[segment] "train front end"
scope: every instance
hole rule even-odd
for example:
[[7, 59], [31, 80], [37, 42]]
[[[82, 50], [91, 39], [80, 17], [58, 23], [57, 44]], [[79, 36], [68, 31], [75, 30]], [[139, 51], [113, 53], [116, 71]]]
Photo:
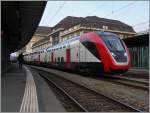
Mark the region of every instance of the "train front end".
[[130, 57], [128, 49], [123, 41], [116, 35], [112, 33], [106, 32], [98, 32], [97, 34], [99, 37], [101, 42], [100, 46], [101, 45], [99, 49], [102, 49], [98, 51], [100, 52], [100, 56], [101, 55], [104, 66], [104, 71], [107, 73], [121, 73], [125, 72], [129, 69], [130, 65]]

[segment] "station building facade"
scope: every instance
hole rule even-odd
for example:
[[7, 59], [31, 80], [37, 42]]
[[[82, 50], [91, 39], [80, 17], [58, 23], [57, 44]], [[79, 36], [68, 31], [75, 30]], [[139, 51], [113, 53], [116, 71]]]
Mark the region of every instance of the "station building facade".
[[[50, 31], [51, 33], [51, 27], [39, 26], [35, 32], [32, 38], [29, 43], [25, 46], [25, 50], [23, 52], [24, 54], [28, 54], [36, 51], [41, 48], [39, 44], [38, 46], [36, 43], [41, 40], [45, 40], [45, 39], [49, 33]], [[36, 44], [36, 48], [35, 46]]]
[[132, 32], [121, 31], [113, 30], [109, 30], [107, 25], [106, 28], [104, 25], [103, 27], [105, 28], [98, 28], [86, 26], [82, 26], [82, 24], [80, 24], [75, 26], [74, 26], [70, 28], [69, 29], [62, 32], [61, 33], [60, 35], [61, 39], [60, 41], [64, 41], [65, 40], [73, 37], [78, 36], [84, 33], [90, 32], [94, 31], [92, 32], [101, 31], [111, 32], [117, 34], [121, 39], [134, 36], [136, 33]]
[[132, 27], [124, 23], [117, 20], [106, 19], [104, 18], [100, 18], [96, 16], [89, 16], [84, 18], [82, 17], [74, 17], [68, 16], [61, 21], [55, 26], [54, 27], [53, 32], [57, 32], [57, 34], [56, 38], [52, 32], [51, 35], [48, 36], [53, 39], [52, 45], [54, 45], [67, 39], [77, 36], [81, 35], [81, 34], [93, 31], [104, 31], [111, 32], [117, 34], [121, 39], [134, 36], [136, 33]]
[[[134, 36], [136, 33], [132, 27], [124, 23], [117, 20], [113, 20], [104, 18], [102, 18], [95, 16], [89, 16], [84, 18], [82, 17], [75, 17], [69, 16], [63, 19], [57, 24], [48, 31], [46, 28], [41, 29], [43, 30], [38, 30], [41, 32], [38, 32], [38, 36], [42, 37], [44, 38], [39, 38], [41, 39], [33, 43], [32, 44], [32, 48], [31, 46], [28, 48], [32, 49], [32, 52], [34, 52], [41, 49], [47, 48], [48, 46], [52, 46], [63, 41], [73, 37], [81, 35], [81, 34], [93, 31], [106, 31], [114, 33], [118, 35], [119, 35], [120, 38], [125, 38]], [[45, 32], [44, 34], [42, 33]], [[37, 36], [36, 34], [35, 36]]]
[[[113, 20], [101, 18], [94, 16], [84, 18], [80, 17], [74, 17], [68, 16], [62, 20], [48, 31], [46, 27], [41, 28], [43, 29], [39, 31], [41, 32], [36, 32], [26, 48], [26, 49], [28, 53], [33, 52], [44, 49], [50, 46], [56, 45], [56, 44], [68, 39], [74, 37], [81, 35], [81, 34], [93, 31], [106, 31], [111, 32], [116, 34], [127, 43], [127, 45], [129, 48], [131, 56], [131, 66], [134, 67], [139, 67], [148, 68], [148, 62], [149, 48], [148, 43], [146, 46], [145, 43], [146, 42], [148, 42], [148, 40], [143, 43], [141, 42], [140, 42], [129, 44], [128, 43], [134, 42], [133, 40], [141, 41], [145, 39], [146, 38], [139, 38], [137, 37], [141, 37], [134, 31], [132, 27], [126, 24], [116, 20]], [[144, 44], [144, 45], [141, 46], [141, 44]], [[139, 45], [134, 45], [137, 44]]]

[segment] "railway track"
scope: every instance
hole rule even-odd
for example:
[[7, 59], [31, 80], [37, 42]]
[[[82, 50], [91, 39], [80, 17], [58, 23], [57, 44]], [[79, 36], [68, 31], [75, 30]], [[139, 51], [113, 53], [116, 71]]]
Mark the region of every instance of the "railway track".
[[88, 77], [96, 79], [104, 80], [115, 83], [116, 84], [120, 84], [124, 85], [138, 89], [140, 89], [144, 90], [149, 91], [149, 82], [145, 82], [138, 80], [134, 80], [134, 78], [121, 76], [117, 75], [104, 75], [100, 77], [102, 78], [95, 76], [88, 75], [90, 76], [86, 76]]
[[[68, 80], [64, 78], [51, 73], [39, 70], [38, 70], [41, 76], [48, 81], [47, 82], [53, 83], [52, 84], [56, 87], [68, 96], [81, 110], [87, 112], [109, 112], [107, 111], [116, 112], [141, 112], [141, 111], [133, 107], [119, 101], [110, 97], [106, 96], [106, 95], [89, 88], [85, 86], [83, 86], [72, 81]], [[55, 76], [50, 76], [53, 75]]]
[[67, 111], [72, 112], [76, 111], [77, 112], [89, 112], [81, 105], [70, 95], [63, 89], [54, 82], [43, 75], [44, 74], [39, 73], [40, 76], [44, 78], [44, 80], [50, 85], [50, 89], [51, 87], [56, 94], [57, 92], [57, 96], [64, 96], [60, 98], [64, 98], [59, 100], [64, 101], [66, 101], [62, 103], [66, 103], [62, 105], [66, 108]]
[[130, 69], [125, 73], [122, 75], [127, 76], [131, 78], [136, 78], [149, 79], [149, 70], [147, 70], [143, 71], [139, 69], [140, 70], [136, 69]]
[[117, 84], [121, 84], [132, 87], [139, 89], [145, 90], [149, 91], [149, 82], [142, 81], [133, 79], [128, 77], [119, 76], [115, 75], [105, 75], [104, 80], [106, 80]]

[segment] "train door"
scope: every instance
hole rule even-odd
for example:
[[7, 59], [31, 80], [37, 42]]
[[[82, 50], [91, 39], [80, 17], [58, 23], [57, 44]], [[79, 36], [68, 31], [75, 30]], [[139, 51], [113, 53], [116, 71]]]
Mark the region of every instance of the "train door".
[[53, 62], [54, 58], [53, 59], [54, 56], [52, 51], [51, 56], [51, 61], [53, 64], [54, 60]]
[[39, 52], [38, 58], [38, 62], [40, 65], [40, 54]]
[[43, 55], [44, 53], [44, 62], [47, 63], [47, 52], [44, 51]]
[[79, 58], [80, 64], [83, 63], [87, 62], [86, 61], [86, 52], [85, 47], [81, 44], [80, 43], [79, 48], [80, 55]]
[[71, 57], [70, 53], [70, 49], [66, 49], [66, 67], [69, 68], [70, 68], [70, 58], [71, 60], [70, 55]]

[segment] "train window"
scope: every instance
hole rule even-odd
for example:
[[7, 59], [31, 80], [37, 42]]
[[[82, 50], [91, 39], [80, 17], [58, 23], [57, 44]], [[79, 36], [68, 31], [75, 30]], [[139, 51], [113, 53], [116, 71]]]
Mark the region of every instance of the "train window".
[[61, 58], [61, 62], [64, 62], [64, 58], [62, 56]]
[[124, 47], [122, 43], [121, 42], [121, 41], [117, 36], [113, 35], [101, 35], [102, 40], [103, 40], [110, 51], [124, 51]]
[[95, 47], [94, 43], [86, 41], [88, 42], [85, 43], [86, 47], [87, 45], [89, 49], [93, 51], [95, 48]]
[[58, 57], [58, 62], [60, 62], [60, 57]]
[[78, 51], [76, 55], [77, 55], [78, 58]]
[[84, 39], [80, 39], [81, 42], [92, 54], [99, 59], [101, 59], [97, 49], [94, 43], [90, 40], [86, 38], [82, 38]]

